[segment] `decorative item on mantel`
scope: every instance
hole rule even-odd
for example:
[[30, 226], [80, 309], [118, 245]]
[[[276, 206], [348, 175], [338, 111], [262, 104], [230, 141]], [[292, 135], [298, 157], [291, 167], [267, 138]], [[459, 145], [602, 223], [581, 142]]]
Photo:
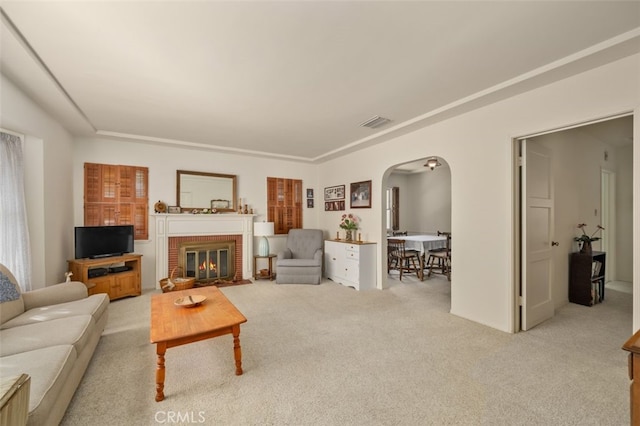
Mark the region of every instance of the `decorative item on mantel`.
[[601, 225], [597, 225], [597, 229], [590, 235], [587, 234], [584, 228], [587, 226], [584, 222], [576, 226], [582, 231], [582, 235], [574, 238], [575, 241], [581, 243], [580, 253], [587, 254], [592, 254], [592, 242], [600, 240], [600, 237], [594, 237], [598, 232], [605, 229]]
[[359, 220], [358, 217], [350, 213], [348, 214], [342, 214], [341, 221], [339, 227], [346, 231], [345, 241], [353, 241], [354, 237], [353, 232], [358, 229], [358, 224]]

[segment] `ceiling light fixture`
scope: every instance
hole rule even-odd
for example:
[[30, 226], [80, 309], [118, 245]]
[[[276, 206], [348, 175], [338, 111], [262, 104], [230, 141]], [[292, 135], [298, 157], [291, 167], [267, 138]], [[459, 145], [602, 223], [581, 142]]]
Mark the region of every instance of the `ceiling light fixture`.
[[439, 162], [437, 157], [430, 157], [429, 159], [428, 157], [426, 164], [424, 164], [424, 166], [430, 168], [430, 170], [434, 170], [436, 167], [441, 166], [441, 163]]
[[391, 120], [390, 119], [378, 116], [375, 116], [371, 118], [360, 124], [360, 126], [365, 127], [371, 128], [375, 129], [383, 126], [391, 122]]

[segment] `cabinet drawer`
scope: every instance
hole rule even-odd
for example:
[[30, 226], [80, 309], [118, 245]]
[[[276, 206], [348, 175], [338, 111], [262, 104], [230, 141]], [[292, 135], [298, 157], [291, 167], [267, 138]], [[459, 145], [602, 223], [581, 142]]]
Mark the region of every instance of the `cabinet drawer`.
[[347, 259], [353, 259], [358, 260], [360, 252], [357, 246], [356, 247], [352, 246], [347, 246], [345, 250], [345, 254]]

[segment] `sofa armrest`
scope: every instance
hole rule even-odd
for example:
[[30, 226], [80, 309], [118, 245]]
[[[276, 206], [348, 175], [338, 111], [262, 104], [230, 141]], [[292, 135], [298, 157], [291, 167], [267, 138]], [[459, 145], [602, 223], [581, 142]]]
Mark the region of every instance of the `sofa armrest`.
[[84, 283], [76, 281], [66, 283], [62, 283], [39, 289], [22, 293], [23, 301], [24, 299], [25, 310], [68, 302], [81, 299], [88, 297], [88, 290]]
[[323, 251], [322, 249], [318, 249], [315, 253], [314, 256], [314, 260], [322, 260], [323, 258]]
[[277, 255], [277, 260], [287, 259], [291, 259], [292, 258], [292, 254], [291, 250], [287, 248], [283, 251], [279, 252]]

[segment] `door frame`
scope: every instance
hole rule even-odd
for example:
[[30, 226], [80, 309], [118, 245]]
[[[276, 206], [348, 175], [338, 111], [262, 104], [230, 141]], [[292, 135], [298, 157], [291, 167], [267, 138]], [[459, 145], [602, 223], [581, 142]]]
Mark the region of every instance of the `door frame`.
[[[635, 194], [640, 187], [640, 174], [635, 172], [640, 161], [640, 149], [638, 149], [640, 138], [640, 108], [577, 123], [519, 136], [511, 137], [512, 168], [512, 178], [513, 244], [513, 289], [512, 293], [513, 309], [513, 321], [512, 328], [513, 332], [521, 332], [521, 302], [520, 291], [522, 280], [522, 252], [521, 248], [523, 227], [520, 201], [521, 193], [520, 140], [576, 128], [631, 115], [634, 123], [633, 184]], [[633, 263], [633, 331], [640, 329], [640, 278], [640, 263]], [[634, 236], [633, 247], [634, 253], [640, 246], [640, 211], [635, 209], [639, 202], [634, 196], [633, 229]]]

